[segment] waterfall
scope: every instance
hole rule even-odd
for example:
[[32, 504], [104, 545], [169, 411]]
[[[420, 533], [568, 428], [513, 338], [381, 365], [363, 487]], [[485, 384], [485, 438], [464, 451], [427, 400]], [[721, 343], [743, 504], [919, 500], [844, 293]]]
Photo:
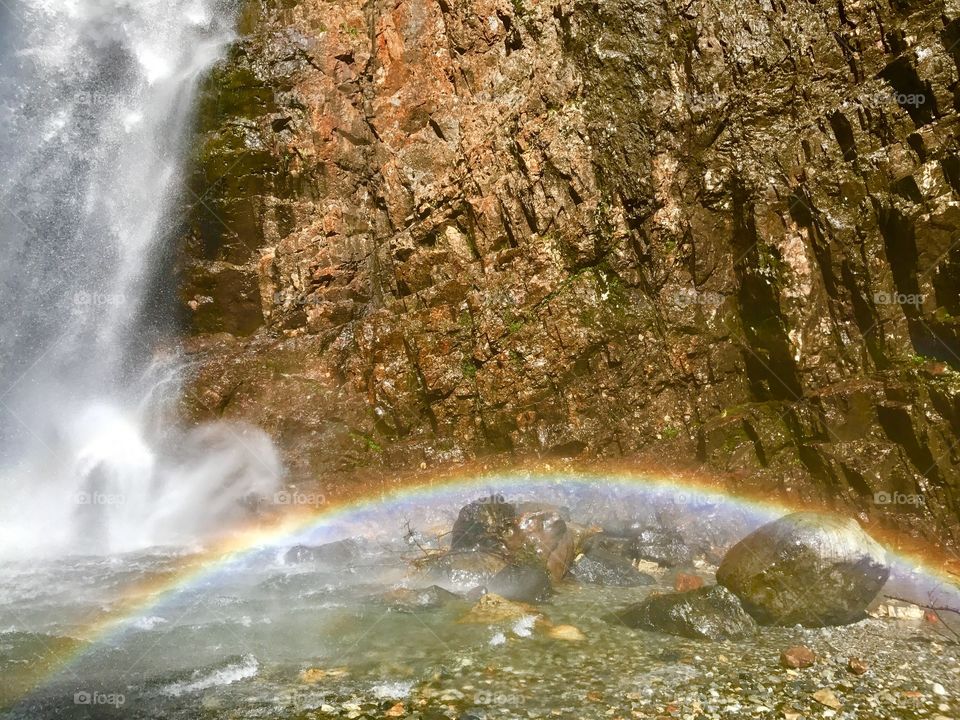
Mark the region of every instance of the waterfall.
[[233, 10], [216, 0], [5, 0], [0, 6], [0, 231], [3, 259], [0, 282], [0, 554], [23, 554], [43, 550], [120, 551], [161, 543], [189, 541], [243, 513], [244, 500], [271, 492], [280, 472], [275, 451], [262, 433], [221, 423], [185, 433], [173, 427], [169, 411], [180, 391], [178, 358], [164, 339], [173, 308], [156, 289], [175, 282], [168, 259], [181, 227], [174, 211], [182, 196], [193, 109], [199, 82], [232, 41]]

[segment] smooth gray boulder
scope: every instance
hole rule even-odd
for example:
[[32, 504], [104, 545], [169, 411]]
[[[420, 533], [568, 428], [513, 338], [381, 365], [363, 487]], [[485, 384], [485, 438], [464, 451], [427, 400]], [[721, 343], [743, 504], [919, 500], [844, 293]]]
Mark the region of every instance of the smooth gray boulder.
[[866, 608], [879, 592], [889, 576], [889, 567], [885, 550], [864, 531], [854, 519], [815, 512], [797, 512], [760, 527], [728, 551], [717, 572], [717, 581], [739, 597], [745, 609], [761, 624], [789, 626], [797, 624], [812, 627], [847, 624], [864, 618]]

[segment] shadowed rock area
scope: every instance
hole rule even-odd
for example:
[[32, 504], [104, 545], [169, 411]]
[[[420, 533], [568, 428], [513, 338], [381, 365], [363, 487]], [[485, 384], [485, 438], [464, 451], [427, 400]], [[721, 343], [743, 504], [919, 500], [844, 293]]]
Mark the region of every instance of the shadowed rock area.
[[201, 110], [188, 228], [181, 252], [182, 303], [197, 371], [184, 412], [193, 417], [223, 416], [254, 421], [280, 441], [295, 481], [339, 477], [362, 469], [434, 467], [477, 458], [570, 458], [579, 461], [646, 458], [699, 469], [789, 497], [834, 502], [930, 531], [956, 527], [960, 416], [959, 295], [960, 158], [956, 136], [960, 9], [954, 2], [753, 3], [543, 0], [253, 1], [245, 3], [238, 42], [210, 79]]

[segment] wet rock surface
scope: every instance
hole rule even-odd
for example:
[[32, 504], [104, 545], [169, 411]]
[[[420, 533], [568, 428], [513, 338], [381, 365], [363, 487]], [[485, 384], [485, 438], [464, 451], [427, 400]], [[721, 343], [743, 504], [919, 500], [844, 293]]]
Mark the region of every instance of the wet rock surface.
[[640, 572], [627, 558], [605, 549], [599, 545], [587, 547], [574, 563], [570, 574], [572, 579], [581, 583], [599, 585], [629, 587], [651, 585], [655, 583], [655, 579], [649, 574]]
[[737, 597], [721, 586], [712, 586], [685, 592], [654, 595], [639, 603], [617, 611], [612, 615], [612, 620], [632, 628], [657, 631], [697, 639], [712, 640], [746, 638], [754, 633], [756, 625], [752, 618], [744, 611]]
[[434, 610], [462, 600], [460, 596], [436, 585], [432, 585], [424, 588], [398, 588], [376, 597], [376, 601], [385, 605], [395, 612], [414, 612], [424, 610]]
[[509, 600], [530, 603], [543, 601], [548, 598], [553, 591], [550, 575], [541, 567], [534, 565], [519, 565], [509, 564], [490, 579], [486, 586], [488, 590]]
[[889, 577], [889, 567], [885, 550], [864, 532], [854, 519], [805, 511], [789, 515], [763, 526], [735, 545], [724, 558], [717, 572], [717, 581], [731, 590], [740, 598], [748, 612], [762, 624], [819, 626], [842, 624], [864, 619], [867, 609]]
[[[523, 720], [534, 718], [673, 717], [718, 720], [742, 717], [836, 717], [925, 720], [955, 717], [960, 709], [960, 647], [944, 623], [934, 624], [913, 613], [879, 613], [849, 625], [817, 628], [757, 626], [728, 589], [712, 583], [717, 568], [696, 557], [696, 575], [652, 566], [652, 585], [624, 587], [559, 581], [547, 598], [532, 592], [530, 602], [493, 593], [459, 595], [443, 587], [418, 585], [422, 568], [407, 542], [381, 538], [365, 545], [363, 571], [290, 562], [270, 548], [248, 559], [241, 572], [212, 575], [196, 586], [186, 586], [108, 642], [88, 646], [67, 680], [47, 682], [10, 719], [87, 718], [89, 708], [73, 703], [78, 681], [92, 686], [135, 662], [145, 662], [141, 675], [126, 681], [123, 717], [224, 720], [272, 717], [318, 720], [394, 717], [445, 720], [471, 716]], [[20, 692], [29, 685], [21, 674], [54, 640], [49, 633], [0, 633], [2, 692]], [[175, 555], [161, 561], [150, 553], [128, 568], [110, 560], [55, 572], [58, 578], [81, 578], [87, 593], [116, 585], [116, 578], [146, 567], [164, 577], [179, 564]], [[44, 595], [43, 568], [30, 567], [0, 608], [0, 620], [27, 612], [55, 612], [53, 623], [63, 623], [60, 594]], [[430, 533], [418, 532], [416, 551], [440, 560], [494, 558], [477, 549], [449, 552], [450, 530], [470, 498], [460, 498], [450, 508], [426, 518], [447, 518]], [[540, 562], [496, 571], [535, 589], [552, 585], [548, 571]], [[706, 579], [710, 586], [683, 592], [671, 592], [680, 578]], [[717, 537], [721, 545], [737, 538]], [[690, 526], [684, 536], [697, 540]]]
[[957, 9], [948, 2], [751, 5], [617, 0], [601, 3], [406, 0], [284, 3], [245, 1], [237, 44], [208, 82], [201, 109], [187, 231], [180, 256], [183, 319], [194, 335], [187, 347], [197, 371], [183, 411], [253, 421], [278, 439], [296, 481], [344, 477], [363, 468], [417, 468], [493, 456], [588, 460], [642, 457], [688, 465], [791, 498], [830, 499], [905, 523], [928, 513], [937, 523], [913, 523], [924, 532], [955, 525], [960, 457], [949, 450], [960, 427], [957, 324], [958, 146], [956, 139]]

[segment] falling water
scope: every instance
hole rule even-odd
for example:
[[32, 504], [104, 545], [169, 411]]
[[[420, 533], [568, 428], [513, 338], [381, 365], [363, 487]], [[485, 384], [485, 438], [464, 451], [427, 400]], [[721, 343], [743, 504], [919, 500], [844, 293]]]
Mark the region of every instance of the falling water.
[[4, 247], [0, 273], [0, 481], [0, 553], [23, 553], [41, 549], [118, 550], [190, 539], [241, 512], [242, 499], [271, 491], [279, 472], [275, 453], [262, 433], [226, 425], [208, 426], [185, 437], [166, 423], [167, 407], [179, 392], [176, 357], [159, 351], [166, 308], [152, 291], [158, 281], [170, 282], [166, 260], [179, 227], [170, 209], [182, 193], [183, 164], [197, 85], [232, 40], [232, 11], [217, 0], [8, 0], [0, 5], [0, 239]]

